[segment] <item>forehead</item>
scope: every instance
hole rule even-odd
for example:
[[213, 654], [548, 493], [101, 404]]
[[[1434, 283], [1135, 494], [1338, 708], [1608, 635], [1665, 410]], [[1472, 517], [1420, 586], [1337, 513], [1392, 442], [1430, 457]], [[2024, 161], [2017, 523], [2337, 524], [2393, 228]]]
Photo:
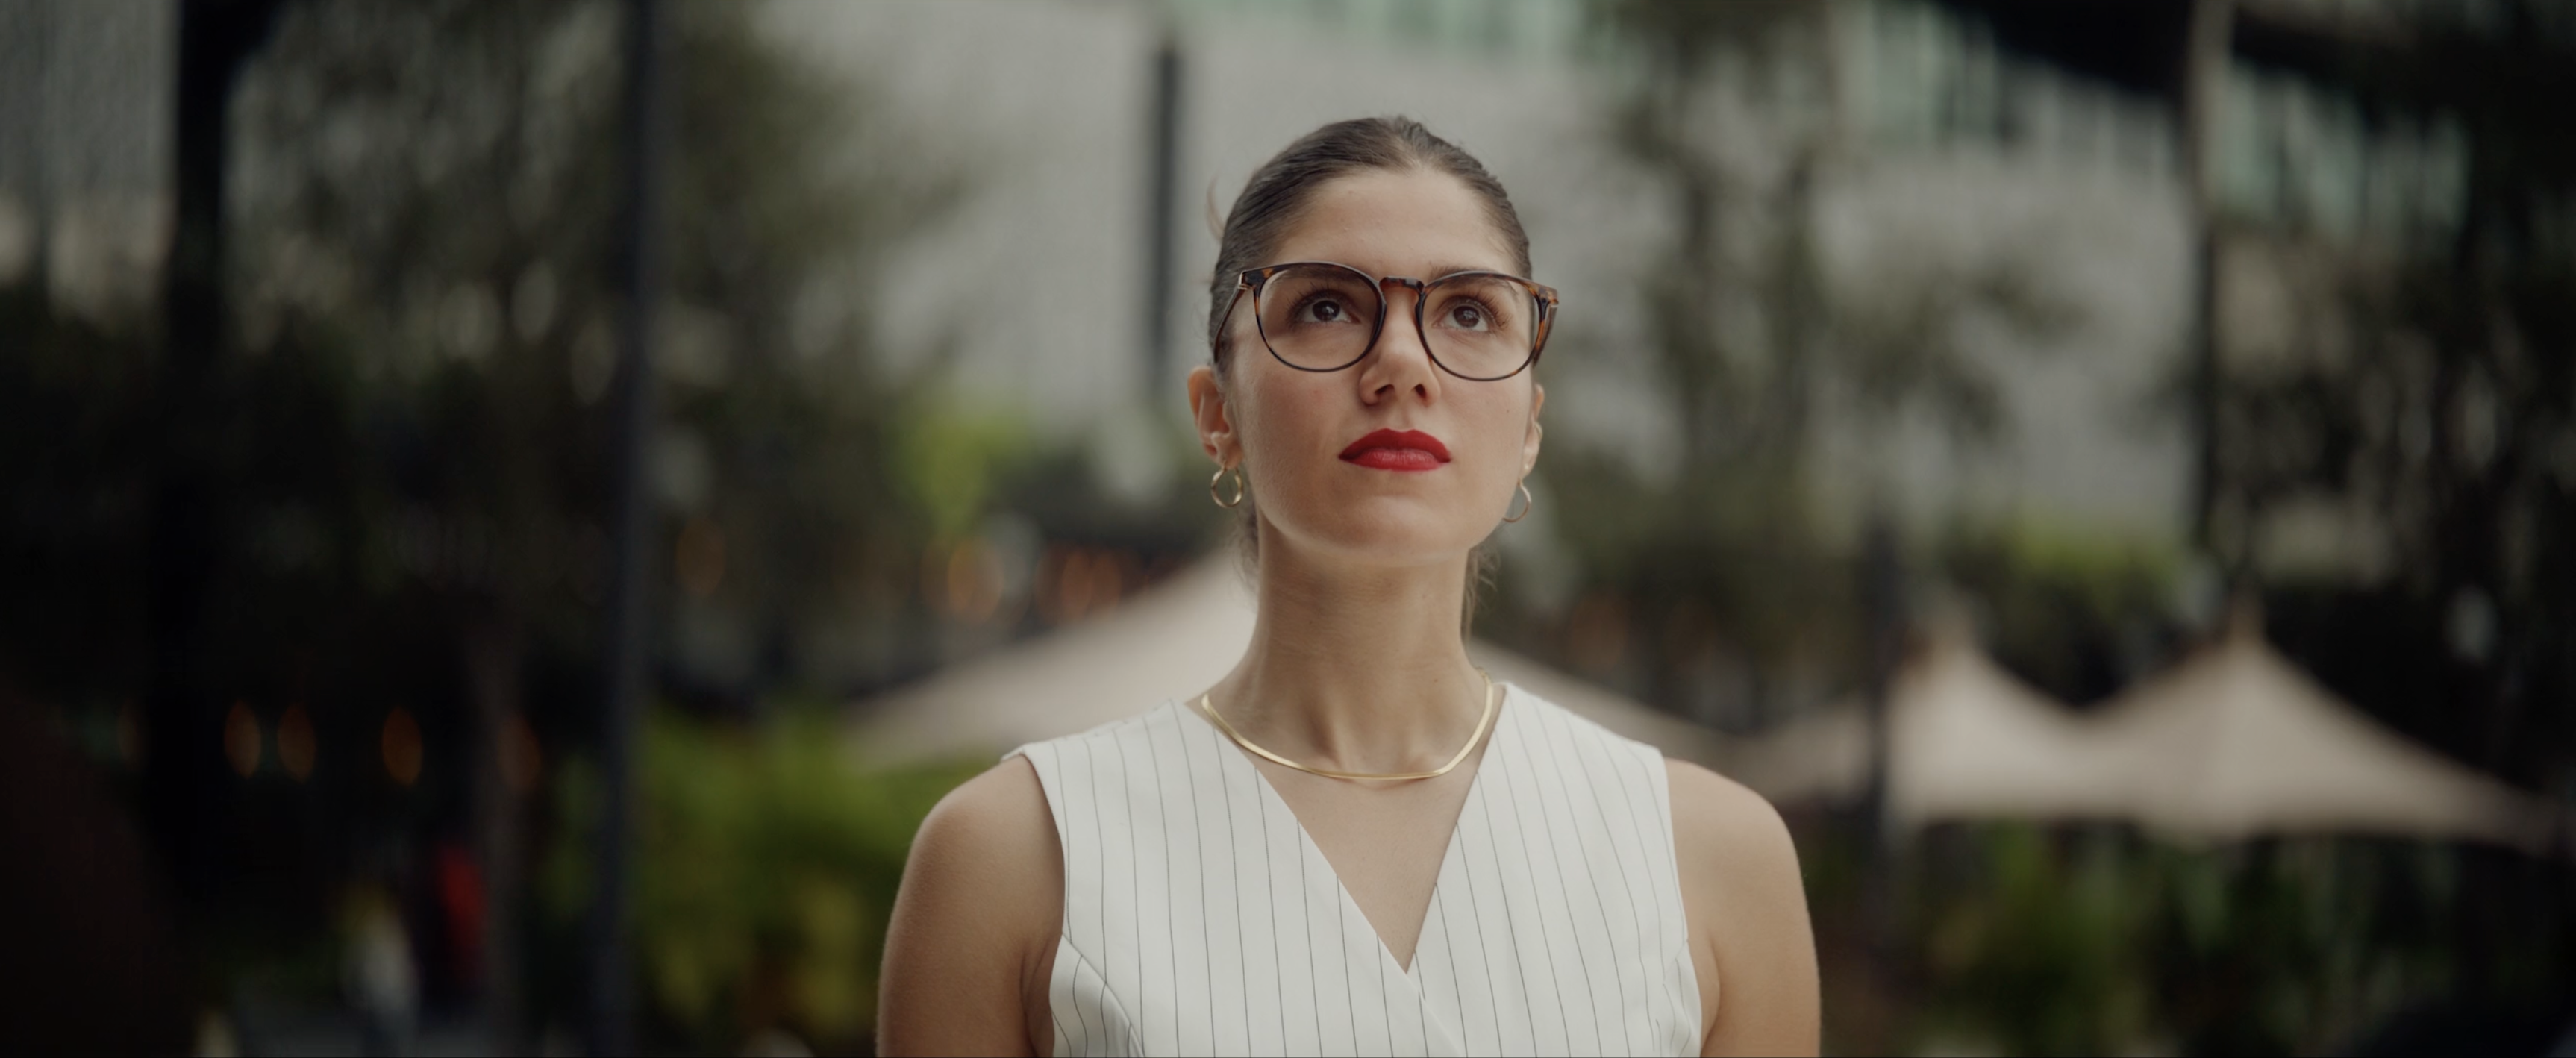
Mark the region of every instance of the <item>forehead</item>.
[[1317, 187], [1274, 251], [1274, 261], [1329, 261], [1352, 266], [1374, 274], [1427, 278], [1462, 269], [1516, 272], [1516, 263], [1481, 199], [1457, 178], [1433, 171], [1410, 169], [1400, 171], [1372, 170], [1339, 177]]

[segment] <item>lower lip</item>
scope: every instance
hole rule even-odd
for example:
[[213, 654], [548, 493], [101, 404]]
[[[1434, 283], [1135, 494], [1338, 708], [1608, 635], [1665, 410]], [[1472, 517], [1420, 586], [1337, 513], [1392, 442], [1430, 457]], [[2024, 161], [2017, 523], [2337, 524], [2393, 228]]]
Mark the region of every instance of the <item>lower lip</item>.
[[1428, 451], [1411, 448], [1370, 448], [1349, 457], [1346, 461], [1360, 466], [1393, 471], [1426, 471], [1436, 469], [1440, 464], [1438, 458]]

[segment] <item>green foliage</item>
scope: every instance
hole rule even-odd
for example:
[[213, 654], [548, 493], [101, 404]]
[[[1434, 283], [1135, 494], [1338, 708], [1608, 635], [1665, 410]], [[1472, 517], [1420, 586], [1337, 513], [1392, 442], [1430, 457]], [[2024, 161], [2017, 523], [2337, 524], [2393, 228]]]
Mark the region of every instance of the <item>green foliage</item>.
[[[2026, 347], [2069, 330], [2077, 312], [2038, 261], [2008, 248], [1970, 260], [1893, 242], [1864, 264], [1829, 260], [1826, 222], [1836, 186], [1859, 172], [1826, 123], [1759, 102], [1801, 80], [1822, 95], [1824, 57], [1834, 44], [1825, 5], [1759, 2], [1719, 4], [1602, 0], [1591, 7], [1597, 25], [1633, 59], [1613, 82], [1601, 133], [1671, 220], [1633, 256], [1637, 319], [1618, 345], [1639, 345], [1633, 367], [1671, 426], [1673, 445], [1642, 469], [1626, 450], [1583, 450], [1580, 441], [1553, 444], [1538, 472], [1557, 511], [1617, 511], [1619, 516], [1554, 519], [1594, 613], [1621, 611], [1629, 627], [1659, 629], [1655, 638], [1584, 633], [1584, 615], [1554, 615], [1565, 627], [1495, 627], [1499, 637], [1649, 699], [1692, 710], [1733, 697], [1759, 715], [1774, 686], [1825, 683], [1865, 670], [1854, 502], [1889, 484], [1866, 479], [1834, 496], [1818, 473], [1837, 439], [1856, 438], [1863, 453], [1892, 444], [1893, 424], [1917, 418], [1946, 428], [1964, 450], [1999, 440], [2007, 430], [1997, 336]], [[1610, 335], [1572, 319], [1559, 344], [1612, 351]], [[1589, 651], [1574, 644], [1625, 639], [1620, 649]], [[1584, 653], [1628, 657], [1627, 664], [1585, 663]]]
[[1938, 544], [1931, 563], [1949, 583], [1976, 601], [1986, 624], [1980, 629], [1985, 646], [2007, 667], [2062, 700], [2078, 703], [2098, 700], [2142, 675], [2145, 666], [2164, 656], [2180, 635], [2175, 607], [2183, 578], [2184, 556], [2174, 545], [2148, 538], [2025, 518], [2004, 522], [1956, 527]]
[[914, 504], [924, 513], [931, 539], [955, 539], [968, 533], [985, 511], [1000, 478], [1029, 455], [1031, 446], [1024, 427], [1012, 416], [987, 413], [978, 414], [951, 400], [923, 399], [914, 401], [901, 421], [894, 454], [897, 472]]
[[[2458, 929], [2468, 892], [2456, 883], [2460, 867], [2479, 853], [2420, 843], [2321, 838], [2221, 847], [2173, 845], [2114, 830], [2054, 831], [2018, 822], [1941, 829], [1926, 836], [1907, 870], [1910, 957], [1927, 988], [1913, 1028], [1921, 1038], [1980, 1040], [2008, 1054], [2107, 1053], [2146, 1046], [2195, 1053], [2278, 1054], [2347, 1048], [2403, 1012], [2447, 1001], [2469, 982]], [[2491, 974], [2476, 999], [2504, 1006], [2555, 1003], [2544, 982], [2569, 970], [2568, 897], [2564, 892], [2514, 904], [2540, 912], [2486, 939], [2494, 966], [2533, 966], [2538, 987], [2516, 987]]]
[[2095, 843], [2062, 857], [2039, 831], [2002, 826], [1972, 835], [1983, 884], [1967, 897], [1938, 903], [1924, 922], [1923, 957], [1937, 991], [1927, 1019], [1945, 1029], [1994, 1036], [2015, 1054], [2107, 1053], [2139, 1038], [2152, 1006], [2148, 978], [2133, 961], [2152, 905], [2137, 891], [2138, 881], [2115, 850]]
[[[654, 1017], [694, 1047], [727, 1051], [764, 1029], [785, 1028], [828, 1049], [863, 1045], [873, 1026], [884, 929], [912, 837], [936, 800], [988, 765], [978, 762], [864, 771], [822, 714], [789, 716], [752, 731], [715, 726], [662, 713], [648, 723], [642, 748], [640, 845], [634, 870], [634, 940], [641, 986]], [[588, 904], [593, 869], [584, 840], [558, 843], [539, 880], [542, 906], [559, 931], [576, 932]], [[556, 790], [561, 818], [586, 837], [599, 809], [596, 772], [584, 761], [564, 769]]]
[[[2366, 240], [2333, 239], [2322, 231], [2323, 202], [2285, 194], [2272, 210], [2239, 209], [2216, 228], [2221, 247], [2252, 262], [2271, 256], [2297, 309], [2276, 333], [2231, 333], [2205, 408], [2212, 450], [2205, 546], [2233, 577], [2341, 595], [2271, 629], [2282, 640], [2305, 640], [2300, 659], [2324, 682], [2402, 729], [2426, 734], [2512, 782], [2550, 789], [2576, 784], [2576, 612], [2576, 553], [2558, 543], [2576, 537], [2576, 298], [2575, 160], [2561, 110], [2538, 102], [2576, 94], [2576, 47], [2561, 3], [2505, 0], [2475, 8], [2417, 4], [2374, 33], [2324, 30], [2309, 62], [2288, 65], [2319, 98], [2372, 114], [2364, 150], [2404, 144], [2414, 128], [2456, 129], [2457, 190], [2425, 195], [2437, 222], [2389, 225]], [[2318, 564], [2279, 544], [2318, 510], [2342, 512], [2353, 555]], [[2460, 637], [2464, 623], [2487, 631]]]
[[[292, 6], [242, 84], [237, 152], [262, 179], [243, 183], [237, 221], [239, 313], [248, 360], [300, 345], [323, 348], [342, 363], [339, 402], [388, 427], [357, 460], [379, 489], [441, 532], [487, 524], [496, 566], [530, 573], [435, 585], [459, 609], [529, 633], [531, 654], [576, 662], [592, 643], [611, 467], [608, 383], [618, 350], [623, 7], [603, 0], [506, 5], [438, 2]], [[800, 624], [848, 617], [858, 585], [905, 581], [931, 525], [960, 516], [922, 511], [897, 465], [900, 406], [919, 383], [890, 376], [872, 322], [883, 263], [971, 187], [950, 162], [958, 149], [903, 122], [865, 78], [846, 78], [779, 52], [749, 4], [684, 4], [671, 7], [671, 153], [663, 215], [670, 271], [656, 328], [660, 443], [647, 457], [663, 542], [694, 520], [722, 542], [719, 583], [695, 596], [667, 584], [657, 596], [718, 614], [769, 653], [764, 672], [685, 675], [728, 684], [829, 678], [790, 653]], [[864, 604], [900, 612], [904, 595], [878, 592]], [[675, 564], [654, 553], [647, 572], [669, 577]], [[564, 572], [588, 590], [558, 590]]]

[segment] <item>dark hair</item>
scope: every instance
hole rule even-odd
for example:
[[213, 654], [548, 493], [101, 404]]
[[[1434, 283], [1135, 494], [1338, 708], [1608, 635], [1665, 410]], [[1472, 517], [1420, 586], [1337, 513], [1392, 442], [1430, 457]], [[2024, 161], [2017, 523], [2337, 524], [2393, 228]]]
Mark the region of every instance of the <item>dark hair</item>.
[[[1240, 273], [1266, 264], [1287, 231], [1297, 223], [1315, 190], [1334, 179], [1363, 172], [1421, 170], [1458, 178], [1484, 205], [1520, 276], [1532, 273], [1528, 238], [1505, 189], [1474, 156], [1408, 117], [1388, 116], [1346, 120], [1327, 124], [1295, 140], [1253, 173], [1226, 217], [1210, 287], [1209, 339], [1212, 363], [1223, 377], [1229, 360], [1228, 317]], [[1483, 583], [1490, 580], [1499, 558], [1480, 544], [1469, 556], [1462, 622], [1472, 621]], [[1248, 494], [1242, 506], [1241, 555], [1248, 565], [1258, 560], [1258, 516]]]
[[1212, 361], [1222, 374], [1228, 362], [1227, 316], [1241, 272], [1275, 262], [1265, 260], [1300, 217], [1315, 190], [1332, 179], [1367, 171], [1425, 170], [1455, 177], [1479, 198], [1513, 258], [1512, 265], [1524, 277], [1532, 271], [1528, 239], [1505, 189], [1472, 155], [1408, 117], [1393, 116], [1355, 119], [1327, 124], [1297, 139], [1253, 173], [1225, 219], [1210, 289], [1211, 304], [1208, 327]]

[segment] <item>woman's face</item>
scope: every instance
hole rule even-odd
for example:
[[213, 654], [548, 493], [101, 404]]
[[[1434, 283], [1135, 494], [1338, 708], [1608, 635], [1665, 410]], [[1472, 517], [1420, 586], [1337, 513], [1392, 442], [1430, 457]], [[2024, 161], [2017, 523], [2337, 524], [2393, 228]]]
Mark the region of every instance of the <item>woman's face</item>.
[[[1489, 535], [1509, 507], [1540, 449], [1537, 415], [1545, 395], [1528, 370], [1498, 381], [1469, 381], [1433, 364], [1413, 323], [1414, 293], [1399, 287], [1387, 295], [1387, 324], [1368, 356], [1346, 369], [1319, 373], [1292, 369], [1271, 356], [1255, 326], [1251, 297], [1238, 298], [1226, 327], [1231, 340], [1227, 373], [1221, 382], [1204, 366], [1191, 379], [1191, 399], [1204, 447], [1220, 464], [1241, 464], [1265, 527], [1264, 551], [1281, 545], [1342, 561], [1389, 567], [1454, 562]], [[1321, 184], [1266, 263], [1332, 261], [1373, 275], [1430, 279], [1464, 269], [1517, 272], [1515, 261], [1474, 193], [1454, 177], [1430, 171], [1365, 171]], [[1433, 442], [1399, 441], [1390, 446], [1363, 441], [1380, 430], [1426, 434]]]

